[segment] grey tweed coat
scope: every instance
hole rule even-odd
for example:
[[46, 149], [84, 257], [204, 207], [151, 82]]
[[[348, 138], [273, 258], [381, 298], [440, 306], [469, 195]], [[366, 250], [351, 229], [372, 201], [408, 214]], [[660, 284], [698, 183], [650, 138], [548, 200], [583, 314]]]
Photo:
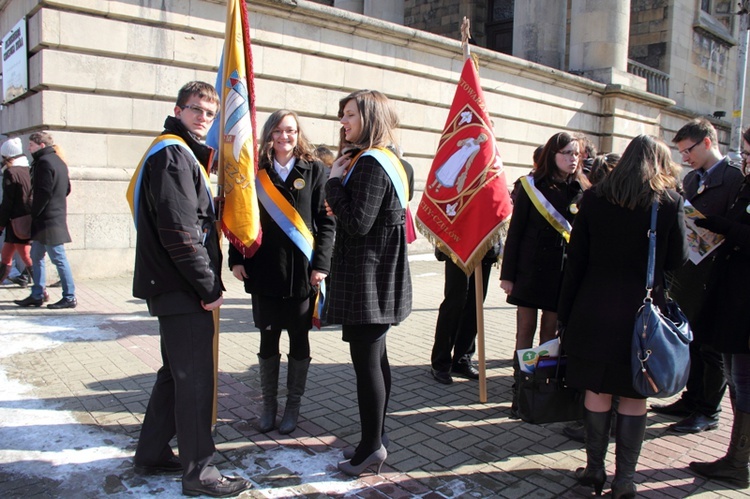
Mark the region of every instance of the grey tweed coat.
[[337, 218], [336, 237], [332, 262], [327, 321], [332, 324], [354, 325], [369, 324], [396, 324], [407, 318], [411, 311], [412, 301], [412, 291], [405, 236], [405, 209], [401, 208], [395, 188], [385, 171], [372, 156], [359, 157], [345, 186], [339, 178], [331, 178], [326, 185], [326, 199]]

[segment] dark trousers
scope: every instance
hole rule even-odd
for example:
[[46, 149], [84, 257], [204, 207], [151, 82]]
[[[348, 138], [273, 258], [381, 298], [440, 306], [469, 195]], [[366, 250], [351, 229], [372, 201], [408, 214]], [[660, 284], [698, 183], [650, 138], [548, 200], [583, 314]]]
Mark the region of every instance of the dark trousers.
[[[445, 271], [444, 299], [440, 306], [435, 331], [435, 338], [431, 356], [431, 366], [437, 371], [446, 372], [459, 363], [468, 361], [476, 350], [475, 341], [477, 332], [476, 311], [476, 297], [474, 272], [469, 278], [456, 264], [449, 260], [445, 260]], [[487, 293], [487, 288], [491, 269], [494, 262], [482, 261], [481, 265], [483, 281], [483, 303]]]
[[144, 419], [134, 460], [141, 465], [157, 464], [171, 456], [172, 452], [169, 442], [176, 434], [180, 460], [183, 466], [183, 484], [213, 481], [221, 476], [211, 462], [215, 449], [211, 433], [213, 398], [213, 344], [214, 326], [212, 313], [204, 311], [186, 314], [159, 316], [160, 339], [163, 365], [158, 371]]
[[726, 390], [727, 383], [724, 375], [722, 354], [711, 347], [694, 340], [690, 345], [690, 357], [691, 363], [689, 377], [686, 388], [681, 397], [689, 409], [710, 418], [718, 418], [721, 411], [720, 404]]

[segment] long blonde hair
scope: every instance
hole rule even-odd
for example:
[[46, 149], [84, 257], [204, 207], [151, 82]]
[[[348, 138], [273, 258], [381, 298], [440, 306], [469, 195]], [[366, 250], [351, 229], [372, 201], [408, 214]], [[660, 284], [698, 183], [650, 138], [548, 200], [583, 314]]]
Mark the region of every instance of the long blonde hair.
[[679, 183], [679, 172], [678, 167], [672, 160], [670, 150], [664, 142], [654, 137], [646, 135], [639, 135], [632, 140], [625, 150], [616, 166], [595, 188], [598, 193], [602, 195], [611, 203], [633, 210], [639, 207], [644, 209], [649, 207], [653, 201], [662, 197], [667, 189], [676, 189]]

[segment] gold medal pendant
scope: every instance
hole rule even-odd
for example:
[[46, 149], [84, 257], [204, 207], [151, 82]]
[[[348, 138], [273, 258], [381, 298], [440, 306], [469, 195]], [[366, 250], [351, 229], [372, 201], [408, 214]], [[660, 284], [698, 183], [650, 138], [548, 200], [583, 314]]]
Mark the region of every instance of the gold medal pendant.
[[305, 179], [299, 178], [294, 180], [293, 185], [295, 189], [300, 190], [304, 188], [306, 184], [304, 180]]
[[579, 211], [578, 205], [574, 203], [569, 206], [569, 210], [571, 214], [576, 215]]

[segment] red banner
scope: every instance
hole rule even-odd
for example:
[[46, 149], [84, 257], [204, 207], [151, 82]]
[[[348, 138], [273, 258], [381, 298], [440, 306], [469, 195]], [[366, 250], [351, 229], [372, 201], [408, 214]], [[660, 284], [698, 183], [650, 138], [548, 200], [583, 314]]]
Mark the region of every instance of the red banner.
[[487, 111], [477, 71], [472, 60], [467, 58], [454, 98], [417, 212], [417, 222], [419, 230], [469, 275], [490, 247], [497, 242], [513, 210], [506, 182], [503, 164], [497, 147], [492, 124]]

